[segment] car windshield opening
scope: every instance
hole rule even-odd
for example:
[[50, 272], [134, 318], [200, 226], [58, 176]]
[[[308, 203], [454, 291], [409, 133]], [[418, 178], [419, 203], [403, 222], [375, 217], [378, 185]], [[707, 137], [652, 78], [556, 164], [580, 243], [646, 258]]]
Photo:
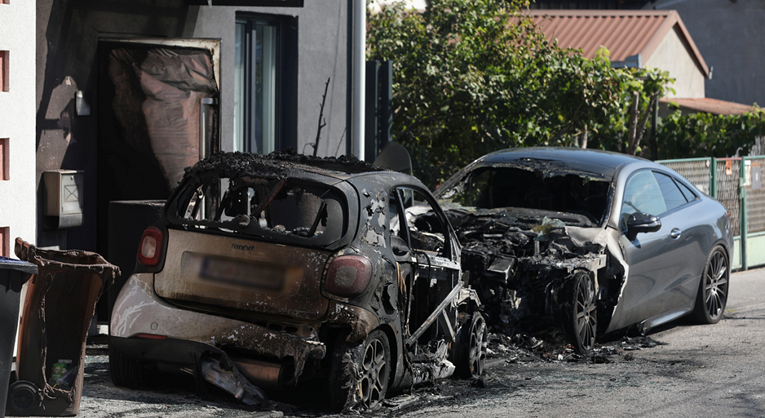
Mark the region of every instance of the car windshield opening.
[[606, 214], [609, 186], [609, 181], [569, 173], [545, 177], [542, 172], [509, 167], [491, 167], [478, 167], [471, 171], [450, 189], [440, 193], [442, 202], [450, 206], [480, 209], [497, 209], [512, 208], [527, 209], [551, 212], [561, 212], [583, 215], [594, 225], [600, 224]]

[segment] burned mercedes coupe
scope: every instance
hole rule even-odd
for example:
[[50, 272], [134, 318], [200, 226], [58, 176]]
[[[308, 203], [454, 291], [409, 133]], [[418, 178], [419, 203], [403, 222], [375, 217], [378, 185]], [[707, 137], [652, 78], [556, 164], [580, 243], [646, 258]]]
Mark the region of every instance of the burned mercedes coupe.
[[288, 388], [312, 379], [323, 381], [335, 410], [375, 407], [390, 390], [453, 375], [476, 377], [481, 374], [485, 355], [486, 327], [475, 292], [463, 285], [460, 263], [461, 248], [447, 219], [429, 190], [414, 177], [346, 159], [325, 159], [286, 154], [259, 155], [235, 153], [214, 155], [189, 169], [165, 206], [165, 223], [145, 230], [138, 251], [138, 271], [129, 279], [115, 303], [111, 322], [110, 359], [112, 379], [116, 385], [138, 387], [149, 374], [158, 370], [192, 374], [203, 389], [206, 381], [221, 387], [248, 404], [261, 404], [266, 400], [262, 388]]
[[716, 323], [722, 317], [727, 298], [733, 243], [729, 216], [721, 204], [703, 193], [673, 170], [643, 159], [620, 154], [590, 150], [557, 148], [524, 148], [498, 151], [478, 159], [445, 182], [435, 194], [457, 232], [462, 246], [462, 266], [468, 276], [465, 281], [477, 291], [484, 305], [485, 318], [493, 328], [509, 334], [523, 331], [531, 334], [549, 329], [562, 330], [569, 343], [580, 353], [590, 351], [599, 335], [635, 326], [641, 332], [690, 313], [699, 323]]

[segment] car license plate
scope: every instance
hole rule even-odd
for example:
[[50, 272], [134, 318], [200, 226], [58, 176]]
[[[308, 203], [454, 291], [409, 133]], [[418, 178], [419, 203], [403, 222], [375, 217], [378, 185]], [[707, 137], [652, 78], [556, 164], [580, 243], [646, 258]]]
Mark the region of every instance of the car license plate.
[[200, 276], [205, 278], [232, 284], [249, 286], [278, 291], [282, 290], [284, 282], [285, 272], [283, 268], [276, 266], [264, 264], [259, 264], [216, 258], [207, 257], [203, 259]]

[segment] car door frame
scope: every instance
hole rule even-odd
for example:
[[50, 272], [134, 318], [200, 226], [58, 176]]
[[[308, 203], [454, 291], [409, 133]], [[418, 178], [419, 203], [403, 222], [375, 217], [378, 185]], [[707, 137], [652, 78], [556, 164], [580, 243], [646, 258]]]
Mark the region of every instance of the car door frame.
[[[410, 250], [410, 262], [414, 278], [413, 285], [419, 280], [429, 280], [430, 287], [437, 286], [437, 305], [428, 307], [431, 315], [412, 331], [409, 327], [409, 323], [411, 312], [412, 290], [409, 286], [407, 298], [410, 302], [401, 328], [411, 331], [406, 341], [407, 346], [414, 344], [422, 334], [436, 324], [447, 339], [455, 339], [454, 330], [457, 318], [457, 312], [451, 303], [443, 304], [449, 300], [454, 299], [461, 286], [461, 266], [460, 261], [461, 251], [454, 231], [437, 201], [428, 190], [413, 184], [402, 184], [394, 187], [390, 192], [396, 195], [399, 211], [399, 221], [407, 226], [399, 231], [405, 235], [403, 238]], [[426, 199], [443, 229], [444, 243], [446, 256], [437, 255], [429, 251], [413, 248], [411, 235], [406, 217], [406, 209], [401, 189], [411, 189], [416, 191]], [[445, 316], [436, 311], [444, 311]], [[437, 328], [435, 334], [440, 333]]]
[[[679, 317], [693, 309], [698, 273], [696, 263], [690, 262], [678, 264], [676, 260], [694, 260], [699, 257], [692, 256], [694, 233], [681, 234], [679, 238], [672, 238], [671, 233], [676, 229], [692, 231], [685, 221], [682, 211], [701, 201], [697, 195], [695, 199], [656, 215], [663, 224], [658, 231], [638, 234], [634, 240], [627, 239], [625, 226], [620, 222], [617, 224], [619, 241], [625, 260], [629, 267], [620, 306], [624, 326], [642, 322], [646, 329]], [[630, 179], [639, 172], [647, 171], [656, 172], [670, 177], [676, 182], [680, 181], [677, 176], [658, 167], [644, 166], [631, 171], [625, 177], [613, 210], [618, 220], [621, 218], [621, 210], [624, 200], [626, 187]], [[662, 274], [657, 276], [655, 272], [663, 267]], [[634, 262], [637, 257], [643, 260], [640, 264]], [[673, 267], [680, 267], [673, 271], [665, 270]]]

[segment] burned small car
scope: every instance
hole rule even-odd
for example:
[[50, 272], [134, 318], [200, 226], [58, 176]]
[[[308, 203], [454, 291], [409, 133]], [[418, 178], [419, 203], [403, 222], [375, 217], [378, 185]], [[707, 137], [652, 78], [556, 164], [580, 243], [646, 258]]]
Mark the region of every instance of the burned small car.
[[[204, 380], [223, 388], [245, 403], [260, 404], [266, 400], [263, 390], [287, 388], [315, 379], [325, 383], [332, 408], [339, 410], [370, 408], [379, 404], [389, 390], [454, 375], [478, 377], [483, 369], [487, 329], [476, 293], [461, 281], [460, 246], [448, 221], [429, 190], [414, 177], [346, 159], [325, 159], [284, 153], [267, 155], [218, 153], [200, 162], [188, 170], [165, 206], [165, 223], [145, 230], [138, 251], [137, 272], [131, 276], [116, 301], [111, 321], [110, 366], [115, 385], [137, 387], [155, 370], [192, 374], [204, 389]], [[420, 222], [415, 214], [427, 212], [434, 216]]]
[[485, 317], [490, 326], [509, 334], [517, 332], [542, 333], [550, 329], [562, 331], [565, 338], [580, 354], [591, 350], [597, 336], [634, 327], [641, 332], [690, 313], [700, 323], [717, 323], [722, 316], [727, 299], [733, 243], [729, 216], [721, 204], [703, 193], [673, 170], [641, 158], [601, 151], [559, 148], [524, 148], [498, 151], [478, 159], [445, 182], [435, 193], [455, 229], [462, 245], [462, 266], [485, 306]]

